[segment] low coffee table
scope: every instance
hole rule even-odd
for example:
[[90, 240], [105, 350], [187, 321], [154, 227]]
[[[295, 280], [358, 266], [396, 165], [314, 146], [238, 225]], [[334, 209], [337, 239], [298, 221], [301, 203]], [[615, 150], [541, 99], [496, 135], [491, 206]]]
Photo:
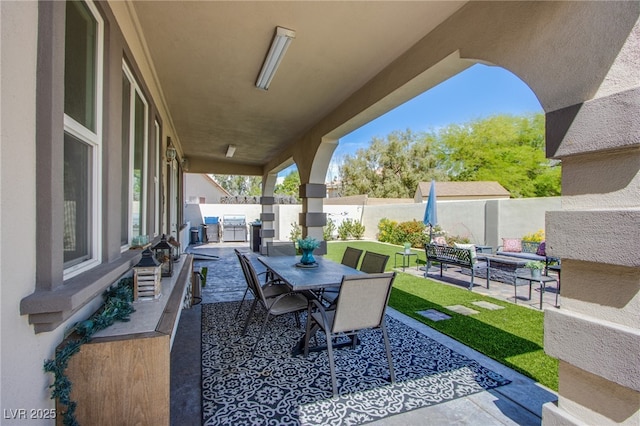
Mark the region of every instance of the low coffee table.
[[487, 265], [487, 289], [490, 289], [491, 268], [499, 269], [513, 274], [514, 279], [512, 285], [516, 286], [516, 273], [518, 268], [524, 268], [528, 260], [520, 258], [482, 253], [477, 253], [477, 259], [486, 261]]

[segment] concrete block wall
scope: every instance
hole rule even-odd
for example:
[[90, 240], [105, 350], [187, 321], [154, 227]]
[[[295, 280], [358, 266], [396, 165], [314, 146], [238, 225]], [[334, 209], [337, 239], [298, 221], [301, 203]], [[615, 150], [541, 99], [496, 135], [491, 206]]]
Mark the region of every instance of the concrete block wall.
[[[439, 226], [450, 235], [466, 237], [473, 243], [490, 245], [494, 247], [501, 245], [501, 238], [518, 238], [545, 228], [545, 212], [559, 210], [561, 206], [559, 197], [497, 200], [443, 201], [437, 203]], [[336, 228], [346, 219], [359, 220], [365, 227], [365, 239], [376, 239], [379, 220], [386, 218], [400, 222], [415, 220], [422, 222], [426, 203], [407, 203], [387, 205], [334, 205], [324, 206], [324, 213], [336, 223]], [[248, 223], [260, 217], [261, 205], [192, 204], [185, 207], [185, 220], [191, 222], [191, 226], [201, 225], [205, 216], [223, 216], [227, 214], [235, 215], [239, 214], [246, 215]], [[288, 240], [294, 223], [299, 223], [299, 215], [303, 209], [301, 205], [276, 205], [272, 205], [275, 218], [273, 222], [274, 240]]]

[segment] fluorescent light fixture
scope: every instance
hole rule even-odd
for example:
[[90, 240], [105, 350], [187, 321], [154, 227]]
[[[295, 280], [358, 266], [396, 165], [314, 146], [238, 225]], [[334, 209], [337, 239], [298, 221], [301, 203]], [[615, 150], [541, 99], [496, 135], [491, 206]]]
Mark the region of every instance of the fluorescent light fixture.
[[271, 45], [270, 49], [264, 62], [256, 83], [256, 87], [265, 90], [267, 90], [282, 59], [292, 39], [295, 38], [295, 31], [280, 27], [276, 27], [276, 32]]
[[226, 157], [229, 158], [233, 157], [234, 153], [235, 153], [236, 147], [235, 145], [228, 145], [228, 147], [226, 153]]

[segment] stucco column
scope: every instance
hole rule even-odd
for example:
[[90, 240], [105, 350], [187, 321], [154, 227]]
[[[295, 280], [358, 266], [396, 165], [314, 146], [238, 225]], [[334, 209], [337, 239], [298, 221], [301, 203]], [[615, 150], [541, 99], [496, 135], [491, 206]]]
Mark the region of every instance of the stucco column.
[[[299, 216], [299, 222], [302, 228], [303, 237], [312, 237], [319, 241], [324, 241], [323, 228], [326, 224], [326, 213], [323, 212], [323, 199], [326, 194], [326, 186], [323, 184], [313, 184], [309, 183], [300, 185], [300, 196], [302, 199], [302, 211]], [[326, 244], [323, 244], [317, 251], [318, 254], [326, 254]]]
[[326, 254], [326, 241], [324, 243], [323, 228], [326, 224], [326, 213], [323, 212], [323, 200], [326, 196], [326, 185], [324, 184], [329, 165], [334, 151], [338, 144], [336, 139], [323, 138], [314, 156], [310, 157], [302, 150], [302, 158], [297, 161], [301, 180], [299, 195], [302, 200], [302, 211], [299, 216], [299, 222], [302, 228], [303, 237], [309, 236], [323, 242], [322, 246], [317, 250], [318, 254]]
[[272, 242], [275, 235], [274, 222], [275, 224], [275, 216], [274, 207], [275, 201], [274, 192], [277, 176], [277, 174], [268, 174], [263, 177], [263, 184], [261, 201], [262, 211], [260, 215], [261, 225], [260, 235], [261, 239], [260, 254], [266, 254], [266, 242]]
[[592, 424], [640, 424], [640, 89], [637, 77], [640, 73], [640, 30], [638, 23], [596, 95], [589, 101], [547, 113], [547, 145], [550, 156], [562, 159], [562, 210], [548, 212], [546, 216], [547, 249], [549, 254], [562, 259], [561, 284], [561, 308], [545, 310], [545, 352], [559, 359], [559, 404], [546, 404], [543, 408], [543, 425]]

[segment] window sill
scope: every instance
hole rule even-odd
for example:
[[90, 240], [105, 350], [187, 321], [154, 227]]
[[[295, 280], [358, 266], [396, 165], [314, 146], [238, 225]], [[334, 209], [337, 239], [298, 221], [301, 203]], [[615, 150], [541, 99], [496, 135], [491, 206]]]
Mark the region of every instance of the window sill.
[[47, 332], [54, 330], [85, 305], [101, 295], [104, 291], [137, 264], [141, 257], [141, 250], [128, 250], [118, 259], [110, 263], [100, 265], [65, 281], [65, 284], [51, 291], [37, 291], [22, 299], [20, 305], [20, 315], [29, 315], [29, 323], [34, 325], [35, 333]]

